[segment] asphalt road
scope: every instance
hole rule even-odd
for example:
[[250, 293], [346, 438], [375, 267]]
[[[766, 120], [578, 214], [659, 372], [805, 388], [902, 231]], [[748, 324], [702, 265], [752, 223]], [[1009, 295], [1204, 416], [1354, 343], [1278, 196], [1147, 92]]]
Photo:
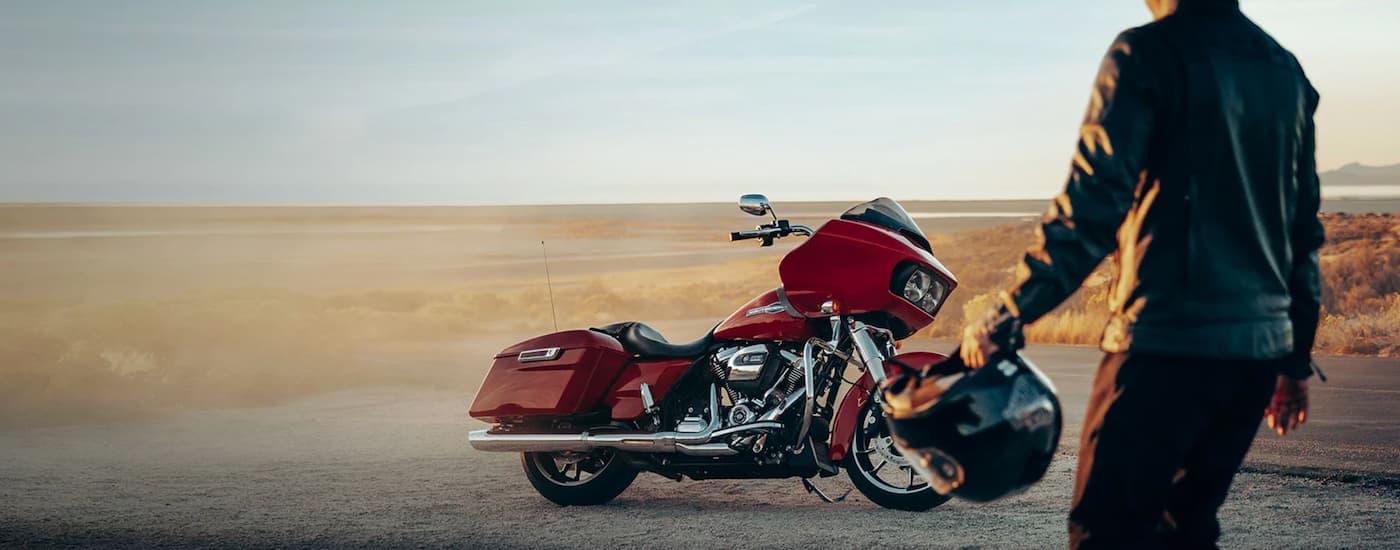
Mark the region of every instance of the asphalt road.
[[[1024, 494], [981, 506], [955, 501], [923, 514], [885, 511], [854, 493], [847, 501], [830, 506], [803, 492], [796, 480], [673, 482], [645, 474], [615, 502], [601, 507], [559, 508], [537, 496], [525, 480], [515, 454], [474, 452], [465, 443], [465, 433], [482, 425], [465, 419], [468, 395], [417, 389], [372, 389], [319, 396], [274, 407], [196, 412], [139, 422], [0, 431], [0, 547], [57, 547], [90, 546], [142, 548], [357, 547], [573, 548], [584, 547], [937, 547], [1061, 547], [1075, 458], [1067, 444], [1043, 481]], [[1225, 546], [1286, 548], [1391, 547], [1400, 539], [1400, 488], [1396, 486], [1400, 367], [1395, 360], [1323, 359], [1331, 383], [1316, 385], [1313, 416], [1303, 430], [1284, 439], [1262, 435], [1222, 514]], [[1081, 348], [1037, 347], [1026, 352], [1056, 381], [1067, 405], [1072, 441], [1098, 354]], [[843, 476], [818, 481], [830, 493], [851, 488]]]
[[[1281, 438], [1262, 428], [1247, 461], [1248, 468], [1263, 471], [1315, 475], [1364, 475], [1371, 479], [1400, 485], [1400, 413], [1400, 358], [1322, 357], [1317, 360], [1328, 380], [1325, 384], [1314, 377], [1310, 382], [1310, 412], [1304, 428]], [[1062, 346], [1032, 346], [1023, 353], [1056, 383], [1065, 412], [1068, 429], [1062, 445], [1074, 445], [1086, 407], [1089, 389], [1103, 353], [1093, 348]], [[905, 349], [948, 353], [953, 343], [915, 343]]]

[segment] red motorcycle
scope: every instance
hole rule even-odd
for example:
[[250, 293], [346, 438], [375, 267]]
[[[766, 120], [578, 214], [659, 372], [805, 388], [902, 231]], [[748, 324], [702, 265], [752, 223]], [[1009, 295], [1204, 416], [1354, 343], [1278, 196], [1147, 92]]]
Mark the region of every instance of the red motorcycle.
[[[738, 206], [756, 216], [772, 215], [772, 222], [730, 235], [732, 240], [760, 239], [762, 247], [794, 234], [810, 237], [783, 258], [778, 269], [783, 286], [756, 297], [695, 342], [674, 345], [642, 322], [625, 322], [592, 329], [557, 332], [522, 342], [499, 352], [469, 412], [494, 427], [469, 433], [469, 442], [476, 450], [521, 452], [526, 477], [542, 496], [560, 505], [600, 505], [622, 493], [642, 470], [674, 479], [801, 478], [806, 489], [833, 503], [809, 479], [836, 475], [843, 466], [854, 485], [871, 501], [890, 508], [922, 512], [948, 500], [931, 489], [893, 446], [875, 388], [901, 368], [921, 368], [944, 358], [928, 352], [897, 354], [896, 343], [931, 323], [957, 280], [934, 256], [926, 236], [899, 203], [885, 197], [857, 206], [815, 230], [777, 218], [764, 195], [744, 195]], [[864, 372], [852, 383], [845, 378], [851, 364]]]

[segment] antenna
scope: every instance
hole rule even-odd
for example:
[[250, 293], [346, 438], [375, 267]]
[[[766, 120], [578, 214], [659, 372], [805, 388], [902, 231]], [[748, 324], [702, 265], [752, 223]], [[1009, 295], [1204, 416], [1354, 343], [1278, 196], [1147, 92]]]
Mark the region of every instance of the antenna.
[[549, 271], [547, 249], [545, 245], [545, 241], [541, 240], [541, 245], [544, 258], [547, 286], [549, 292], [549, 296], [554, 327], [555, 332], [558, 332], [557, 315], [555, 307], [554, 298], [552, 292], [552, 284]]

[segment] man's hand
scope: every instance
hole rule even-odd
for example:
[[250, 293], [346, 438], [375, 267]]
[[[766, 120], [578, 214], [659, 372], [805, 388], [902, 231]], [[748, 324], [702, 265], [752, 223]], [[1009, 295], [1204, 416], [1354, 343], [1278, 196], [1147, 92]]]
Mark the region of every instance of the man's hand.
[[1014, 304], [1006, 293], [1002, 293], [1001, 298], [1004, 305], [990, 310], [982, 321], [968, 324], [964, 330], [960, 351], [960, 356], [964, 364], [969, 368], [979, 368], [985, 365], [990, 357], [1004, 346], [1014, 351], [1024, 346], [1021, 322]]
[[1282, 437], [1305, 422], [1308, 409], [1308, 388], [1307, 381], [1296, 379], [1283, 375], [1278, 375], [1275, 392], [1270, 405], [1265, 413], [1267, 425]]
[[985, 323], [974, 323], [965, 327], [960, 348], [960, 355], [963, 362], [968, 368], [979, 368], [985, 365], [988, 357], [999, 349], [991, 340], [991, 328]]

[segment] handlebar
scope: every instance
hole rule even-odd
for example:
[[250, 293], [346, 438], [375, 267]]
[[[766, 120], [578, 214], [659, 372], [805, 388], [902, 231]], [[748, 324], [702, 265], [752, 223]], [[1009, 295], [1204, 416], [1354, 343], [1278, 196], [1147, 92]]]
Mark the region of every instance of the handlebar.
[[763, 225], [754, 230], [746, 231], [731, 232], [731, 241], [736, 241], [752, 239], [763, 239], [763, 246], [770, 246], [774, 239], [788, 236], [795, 233], [810, 236], [815, 232], [811, 228], [801, 225], [791, 225], [785, 220], [779, 220], [776, 224], [768, 225]]
[[741, 231], [737, 232], [731, 232], [731, 241], [736, 241], [757, 238], [761, 237], [763, 235], [758, 231]]

